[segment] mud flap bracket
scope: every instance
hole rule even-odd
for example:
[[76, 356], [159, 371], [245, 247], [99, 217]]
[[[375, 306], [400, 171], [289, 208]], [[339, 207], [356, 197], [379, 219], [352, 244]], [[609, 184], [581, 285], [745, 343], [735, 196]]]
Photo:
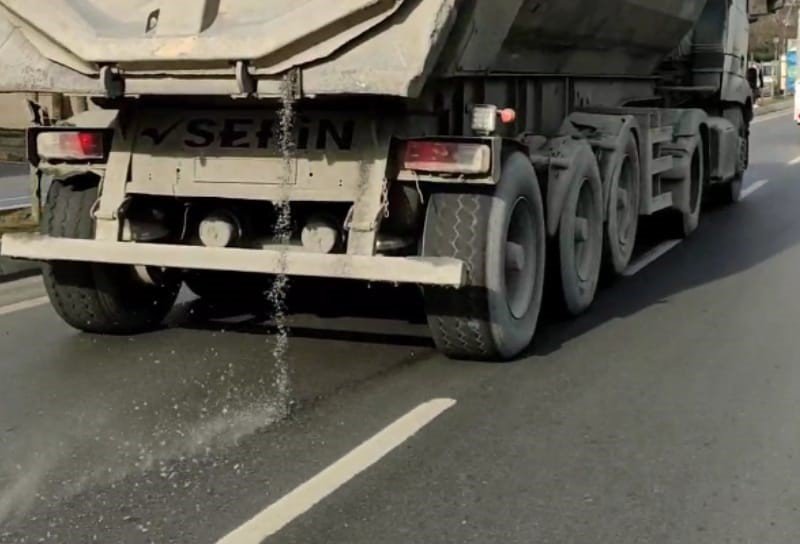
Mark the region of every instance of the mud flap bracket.
[[97, 240], [115, 241], [119, 239], [121, 224], [119, 212], [125, 200], [127, 185], [129, 180], [134, 140], [139, 128], [139, 122], [133, 122], [124, 131], [117, 122], [114, 128], [114, 138], [105, 173], [101, 181], [100, 196], [94, 214], [96, 221], [96, 230], [95, 235]]

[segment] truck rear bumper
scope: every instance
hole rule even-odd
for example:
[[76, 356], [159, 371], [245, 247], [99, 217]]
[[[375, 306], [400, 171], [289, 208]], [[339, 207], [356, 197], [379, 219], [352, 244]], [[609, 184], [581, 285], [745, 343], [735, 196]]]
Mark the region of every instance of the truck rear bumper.
[[157, 244], [112, 242], [51, 237], [37, 234], [7, 234], [2, 237], [2, 255], [13, 258], [46, 261], [71, 261], [191, 269], [338, 278], [359, 280], [461, 287], [465, 284], [466, 268], [462, 261], [450, 258], [364, 256], [319, 254], [296, 251], [239, 249]]

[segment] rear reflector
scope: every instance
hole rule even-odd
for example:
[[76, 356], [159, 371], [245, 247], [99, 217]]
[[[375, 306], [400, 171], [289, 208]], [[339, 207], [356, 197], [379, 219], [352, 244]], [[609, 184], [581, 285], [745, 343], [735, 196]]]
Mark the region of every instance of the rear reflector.
[[491, 166], [491, 149], [489, 145], [476, 143], [446, 142], [438, 141], [408, 141], [405, 145], [401, 169], [422, 172], [458, 174], [486, 174], [490, 172]]
[[88, 132], [70, 131], [58, 131], [56, 132], [44, 132], [37, 135], [36, 140], [37, 153], [40, 159], [53, 160], [102, 160], [105, 156], [105, 133], [97, 131]]

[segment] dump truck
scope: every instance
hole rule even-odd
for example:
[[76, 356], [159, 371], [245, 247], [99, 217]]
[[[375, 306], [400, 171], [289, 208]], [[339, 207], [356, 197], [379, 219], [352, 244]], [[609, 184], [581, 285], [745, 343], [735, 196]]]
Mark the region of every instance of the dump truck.
[[[689, 236], [698, 226], [704, 197], [737, 202], [748, 161], [752, 92], [746, 79], [749, 25], [754, 17], [774, 11], [782, 2], [733, 0], [180, 0], [0, 0], [0, 91], [54, 92], [87, 100], [86, 110], [55, 123], [40, 111], [27, 133], [28, 157], [39, 188], [34, 196], [41, 213], [41, 234], [9, 234], [2, 239], [2, 255], [43, 262], [43, 278], [56, 313], [78, 330], [106, 334], [132, 334], [158, 326], [169, 311], [183, 282], [201, 297], [230, 296], [276, 278], [344, 279], [420, 285], [435, 346], [451, 358], [512, 360], [532, 343], [545, 293], [573, 316], [588, 310], [595, 296], [601, 271], [622, 274], [632, 258], [641, 217], [659, 214], [659, 224], [676, 236]], [[53, 179], [43, 195], [42, 178]]]

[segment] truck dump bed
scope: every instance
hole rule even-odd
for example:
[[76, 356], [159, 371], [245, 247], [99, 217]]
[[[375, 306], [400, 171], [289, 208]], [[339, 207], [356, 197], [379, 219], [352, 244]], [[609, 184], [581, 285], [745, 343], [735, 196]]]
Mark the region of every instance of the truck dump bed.
[[51, 91], [88, 94], [106, 94], [110, 72], [125, 80], [124, 94], [276, 94], [278, 75], [293, 67], [302, 67], [302, 92], [306, 94], [383, 94], [414, 97], [430, 77], [489, 72], [590, 75], [650, 75], [661, 59], [691, 31], [706, 3], [702, 0], [519, 0], [313, 0], [0, 0], [0, 69], [4, 75], [0, 87], [1, 91]]

